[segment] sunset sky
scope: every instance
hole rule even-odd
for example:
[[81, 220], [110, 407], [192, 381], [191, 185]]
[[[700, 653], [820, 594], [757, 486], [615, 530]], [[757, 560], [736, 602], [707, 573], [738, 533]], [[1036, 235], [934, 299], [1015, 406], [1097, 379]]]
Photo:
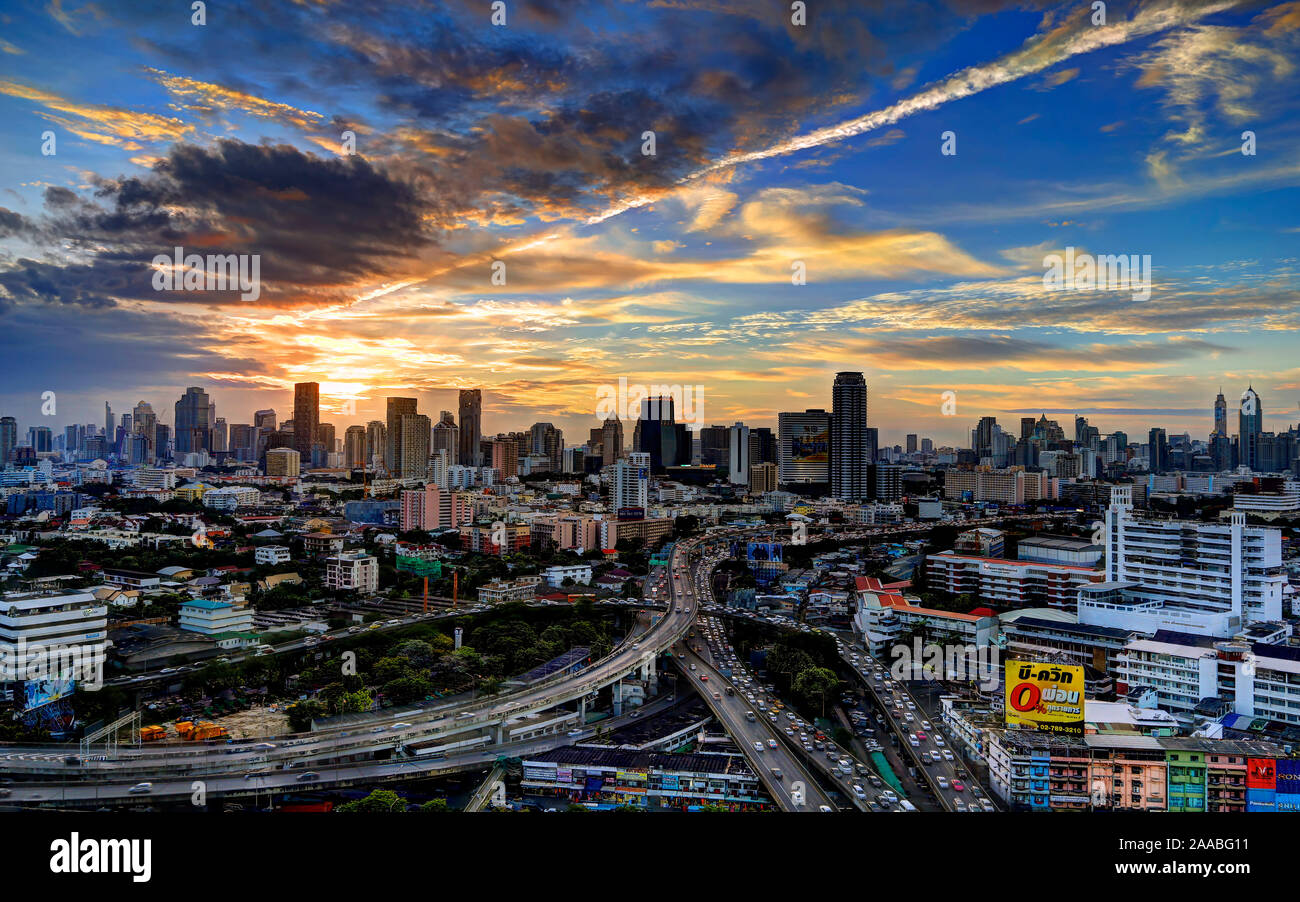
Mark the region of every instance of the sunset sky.
[[[294, 381], [320, 381], [324, 419], [343, 427], [383, 416], [385, 395], [418, 395], [423, 413], [456, 408], [456, 388], [483, 388], [485, 433], [552, 421], [577, 445], [594, 424], [597, 388], [618, 383], [701, 385], [707, 422], [775, 426], [778, 411], [829, 406], [835, 371], [864, 370], [870, 387], [870, 421], [890, 445], [911, 431], [963, 446], [979, 416], [1085, 415], [1104, 432], [1158, 426], [1204, 439], [1220, 384], [1231, 406], [1253, 382], [1272, 430], [1300, 420], [1300, 3], [1108, 2], [1105, 26], [1093, 25], [1090, 4], [809, 0], [807, 25], [792, 25], [790, 3], [773, 0], [507, 0], [507, 25], [492, 26], [489, 2], [208, 2], [206, 26], [192, 25], [189, 2], [19, 1], [0, 4], [0, 412], [28, 425], [102, 421], [104, 400], [120, 414], [144, 398], [168, 421], [185, 385], [204, 386], [231, 424], [266, 406], [288, 418]], [[190, 252], [260, 254], [263, 292], [255, 303], [228, 292], [156, 292], [150, 260], [179, 246]], [[1143, 301], [1124, 291], [1045, 291], [1043, 256], [1070, 247], [1088, 253], [1151, 255], [1154, 291]], [[44, 390], [60, 399], [54, 422], [39, 415]], [[942, 392], [956, 392], [957, 416], [941, 416]], [[493, 261], [505, 263], [505, 286], [491, 283]], [[806, 265], [807, 285], [791, 284], [795, 261]], [[643, 132], [655, 132], [656, 155], [642, 154]], [[1245, 130], [1255, 134], [1257, 154], [1241, 153]], [[56, 153], [41, 154], [45, 132], [55, 133]], [[355, 134], [355, 155], [342, 152], [343, 132]], [[940, 153], [950, 130], [957, 154]]]

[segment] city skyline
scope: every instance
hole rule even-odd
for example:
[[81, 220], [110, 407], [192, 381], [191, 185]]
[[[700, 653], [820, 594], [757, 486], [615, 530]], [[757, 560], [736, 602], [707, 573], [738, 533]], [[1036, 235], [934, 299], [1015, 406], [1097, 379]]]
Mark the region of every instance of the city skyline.
[[[596, 387], [617, 382], [703, 386], [707, 421], [775, 426], [777, 413], [830, 404], [822, 387], [840, 370], [864, 371], [872, 393], [872, 419], [890, 445], [914, 431], [955, 446], [978, 415], [1083, 414], [1135, 432], [1160, 424], [1172, 434], [1203, 432], [1206, 387], [1254, 384], [1265, 400], [1266, 430], [1293, 422], [1300, 390], [1293, 335], [1300, 318], [1296, 271], [1296, 99], [1289, 89], [1300, 23], [1294, 5], [1170, 2], [1108, 5], [1108, 23], [1093, 24], [1088, 3], [1041, 11], [1013, 7], [873, 10], [828, 3], [802, 27], [733, 2], [629, 8], [522, 3], [502, 29], [475, 3], [429, 12], [391, 3], [384, 14], [293, 6], [239, 11], [239, 28], [274, 53], [224, 54], [229, 24], [216, 14], [198, 28], [177, 12], [38, 8], [7, 23], [0, 81], [0, 162], [13, 174], [0, 209], [1, 411], [35, 423], [46, 390], [78, 421], [94, 422], [105, 397], [122, 406], [200, 384], [226, 409], [284, 409], [294, 383], [319, 382], [322, 419], [342, 428], [382, 416], [383, 397], [407, 394], [429, 410], [456, 409], [455, 391], [482, 388], [488, 424], [548, 421], [574, 436], [590, 423]], [[155, 258], [175, 249], [260, 255], [259, 296], [157, 289]], [[1151, 293], [1044, 289], [1044, 260], [1065, 251], [1150, 257]], [[941, 416], [941, 393], [956, 392], [957, 418]], [[65, 353], [93, 341], [96, 354]]]

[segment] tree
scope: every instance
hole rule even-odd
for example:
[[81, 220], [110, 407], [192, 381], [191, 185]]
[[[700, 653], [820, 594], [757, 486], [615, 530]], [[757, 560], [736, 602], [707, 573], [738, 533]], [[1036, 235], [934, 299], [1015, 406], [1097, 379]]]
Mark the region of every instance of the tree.
[[407, 810], [407, 802], [396, 793], [390, 790], [376, 789], [364, 798], [342, 804], [333, 810], [343, 813], [386, 813], [403, 812]]
[[793, 688], [796, 694], [802, 697], [809, 703], [815, 701], [820, 704], [821, 716], [825, 717], [825, 705], [827, 697], [838, 689], [840, 682], [839, 678], [835, 672], [826, 668], [814, 667], [805, 670], [798, 674], [794, 681]]

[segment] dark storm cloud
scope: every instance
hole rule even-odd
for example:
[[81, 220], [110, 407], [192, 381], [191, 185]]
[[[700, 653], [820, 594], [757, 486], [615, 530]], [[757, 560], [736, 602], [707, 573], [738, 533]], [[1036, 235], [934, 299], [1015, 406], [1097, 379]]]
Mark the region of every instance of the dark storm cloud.
[[[171, 255], [174, 246], [199, 254], [259, 254], [262, 278], [270, 283], [273, 299], [287, 304], [302, 301], [301, 291], [344, 287], [352, 281], [389, 271], [433, 242], [435, 234], [425, 223], [445, 215], [436, 199], [358, 157], [320, 158], [287, 146], [252, 145], [224, 139], [211, 147], [179, 145], [146, 176], [99, 181], [93, 202], [61, 188], [47, 189], [45, 230], [76, 247], [96, 249], [93, 262], [63, 267], [22, 259], [14, 270], [0, 274], [0, 285], [18, 300], [39, 299], [95, 306], [110, 304], [112, 297], [161, 299], [169, 296], [153, 289], [150, 263], [157, 254]], [[236, 293], [211, 292], [203, 301], [233, 301]]]

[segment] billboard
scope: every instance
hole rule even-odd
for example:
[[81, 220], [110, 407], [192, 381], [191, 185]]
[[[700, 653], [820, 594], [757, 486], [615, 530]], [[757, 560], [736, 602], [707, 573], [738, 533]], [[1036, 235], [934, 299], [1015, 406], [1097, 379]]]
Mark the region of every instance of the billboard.
[[1294, 759], [1276, 759], [1276, 811], [1300, 811], [1300, 760]]
[[1084, 669], [1082, 665], [1058, 665], [1015, 660], [1006, 662], [1005, 679], [1005, 711], [1006, 723], [1022, 729], [1032, 729], [1081, 736], [1083, 732], [1084, 708]]
[[75, 682], [72, 678], [62, 679], [29, 680], [24, 682], [24, 711], [35, 709], [72, 695], [75, 687]]
[[825, 462], [829, 460], [829, 428], [808, 424], [799, 424], [794, 426], [791, 436], [791, 460], [797, 463], [810, 462]]
[[1277, 784], [1276, 761], [1270, 758], [1252, 758], [1247, 758], [1247, 780], [1246, 784], [1248, 789], [1276, 790]]
[[778, 543], [749, 542], [747, 546], [747, 561], [782, 561], [783, 551], [783, 545]]

